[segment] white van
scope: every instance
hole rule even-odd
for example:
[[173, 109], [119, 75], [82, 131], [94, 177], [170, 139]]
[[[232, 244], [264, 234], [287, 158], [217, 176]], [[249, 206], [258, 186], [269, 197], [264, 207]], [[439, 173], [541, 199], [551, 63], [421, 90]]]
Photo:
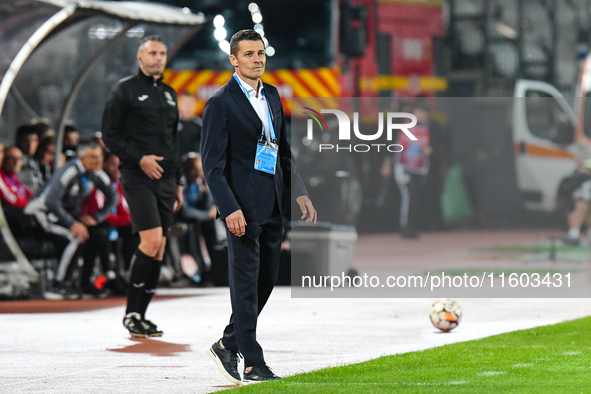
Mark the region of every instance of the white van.
[[591, 55], [583, 63], [583, 72], [572, 104], [553, 86], [544, 82], [528, 80], [518, 80], [515, 87], [513, 109], [512, 125], [518, 190], [522, 193], [525, 208], [550, 212], [562, 209], [570, 202], [570, 193], [564, 191], [566, 182], [583, 161], [591, 157], [591, 107], [586, 111], [586, 97], [591, 94]]

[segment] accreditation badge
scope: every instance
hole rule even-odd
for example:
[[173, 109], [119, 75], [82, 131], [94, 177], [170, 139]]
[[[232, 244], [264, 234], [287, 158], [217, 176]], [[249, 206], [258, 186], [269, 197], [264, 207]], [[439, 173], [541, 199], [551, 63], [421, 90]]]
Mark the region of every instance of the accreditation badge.
[[266, 141], [259, 141], [257, 147], [254, 166], [256, 170], [271, 174], [275, 174], [275, 170], [276, 166], [278, 149], [276, 144], [270, 143]]

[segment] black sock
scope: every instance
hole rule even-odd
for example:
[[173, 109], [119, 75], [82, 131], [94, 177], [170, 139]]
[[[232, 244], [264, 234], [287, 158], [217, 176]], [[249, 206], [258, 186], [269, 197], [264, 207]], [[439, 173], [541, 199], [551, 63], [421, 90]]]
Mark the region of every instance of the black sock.
[[142, 293], [140, 297], [139, 304], [140, 309], [139, 311], [143, 319], [145, 319], [145, 314], [148, 306], [155, 292], [158, 282], [160, 275], [162, 261], [154, 260], [152, 266], [151, 270], [150, 275], [147, 280]]
[[127, 305], [126, 314], [133, 312], [140, 313], [141, 315], [140, 301], [146, 285], [151, 273], [154, 259], [141, 252], [138, 248], [132, 258], [130, 270], [130, 279], [127, 294]]

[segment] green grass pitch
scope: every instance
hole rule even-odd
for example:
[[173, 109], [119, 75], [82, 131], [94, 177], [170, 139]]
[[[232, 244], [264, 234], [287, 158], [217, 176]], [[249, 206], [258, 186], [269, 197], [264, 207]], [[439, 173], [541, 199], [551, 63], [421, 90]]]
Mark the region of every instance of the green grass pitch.
[[390, 356], [352, 365], [330, 368], [288, 377], [280, 381], [250, 385], [235, 389], [240, 393], [452, 393], [497, 393], [501, 392], [542, 394], [549, 393], [591, 393], [591, 317], [568, 322], [507, 333], [478, 340], [453, 344], [421, 351]]

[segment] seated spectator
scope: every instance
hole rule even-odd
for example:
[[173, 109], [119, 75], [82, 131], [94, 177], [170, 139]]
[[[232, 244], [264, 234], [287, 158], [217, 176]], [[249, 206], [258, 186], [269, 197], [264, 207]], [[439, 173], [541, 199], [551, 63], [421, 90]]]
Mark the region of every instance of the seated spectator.
[[65, 156], [66, 161], [70, 160], [76, 157], [76, 153], [79, 140], [79, 132], [76, 126], [71, 124], [65, 126], [63, 141], [63, 147], [62, 152]]
[[41, 176], [41, 186], [50, 179], [53, 172], [54, 163], [55, 159], [55, 142], [53, 136], [48, 136], [43, 138], [40, 142], [38, 147], [34, 155], [34, 159], [35, 159], [39, 168]]
[[6, 148], [0, 171], [0, 198], [8, 225], [15, 238], [19, 238], [34, 237], [38, 235], [38, 229], [34, 229], [34, 222], [24, 214], [23, 210], [29, 201], [32, 194], [30, 190], [23, 184], [17, 176], [22, 166], [22, 151], [14, 146]]
[[[75, 265], [71, 261], [77, 261], [77, 255], [80, 244], [84, 243], [89, 237], [88, 227], [95, 226], [103, 221], [116, 205], [118, 200], [117, 195], [111, 187], [109, 177], [99, 168], [102, 164], [102, 149], [97, 143], [80, 143], [78, 150], [79, 158], [69, 161], [38, 191], [34, 195], [25, 209], [26, 214], [33, 215], [48, 234], [53, 234], [65, 247], [60, 259], [55, 277], [54, 288], [44, 294], [47, 299], [55, 300], [79, 298], [79, 292], [74, 289], [71, 280], [72, 271]], [[92, 216], [88, 215], [81, 215], [82, 204], [87, 197], [95, 188], [99, 188], [105, 196], [105, 205]], [[93, 289], [82, 289], [84, 293]]]
[[179, 149], [179, 157], [182, 157], [191, 152], [200, 152], [200, 144], [202, 124], [202, 118], [195, 115], [196, 100], [195, 96], [184, 92], [178, 99], [179, 119], [177, 134]]
[[18, 148], [14, 146], [6, 148], [6, 155], [4, 155], [4, 148], [0, 141], [0, 200], [7, 223], [13, 235], [19, 244], [24, 241], [33, 243], [36, 247], [23, 249], [23, 253], [29, 258], [38, 256], [48, 250], [36, 246], [42, 246], [46, 238], [44, 231], [38, 226], [34, 219], [24, 213], [23, 209], [27, 204], [32, 194], [22, 183], [17, 176], [22, 166], [22, 152]]
[[106, 220], [111, 226], [117, 230], [118, 234], [118, 238], [122, 240], [123, 248], [122, 250], [125, 263], [125, 269], [127, 272], [132, 257], [139, 243], [139, 236], [132, 236], [130, 211], [126, 200], [124, 196], [122, 186], [120, 181], [121, 175], [119, 168], [120, 159], [112, 153], [108, 152], [105, 157], [104, 169], [111, 181], [113, 189], [115, 189], [120, 198], [119, 203]]
[[36, 151], [39, 144], [39, 138], [37, 132], [38, 126], [31, 124], [19, 126], [17, 129], [16, 136], [16, 146], [23, 152], [23, 165], [22, 169], [18, 175], [19, 178], [28, 189], [34, 192], [41, 186], [42, 180], [42, 176], [37, 163], [34, 159], [33, 156]]
[[0, 171], [0, 197], [5, 208], [12, 208], [20, 210], [24, 209], [33, 193], [18, 179], [17, 175], [20, 171], [23, 165], [22, 161], [23, 155], [20, 149], [15, 146], [10, 146], [4, 150], [4, 155]]
[[[139, 236], [133, 233], [131, 227], [131, 218], [129, 208], [125, 199], [120, 181], [121, 174], [119, 170], [119, 158], [110, 152], [106, 152], [103, 166], [104, 172], [110, 177], [112, 189], [119, 195], [119, 203], [109, 214], [102, 225], [89, 228], [89, 241], [84, 253], [84, 266], [87, 272], [81, 277], [85, 280], [90, 277], [96, 257], [100, 258], [103, 272], [113, 286], [109, 286], [116, 292], [124, 293], [125, 280], [120, 276], [128, 271], [131, 259], [139, 244]], [[105, 205], [105, 196], [101, 190], [95, 189], [84, 202], [81, 213], [92, 216]], [[111, 252], [117, 256], [117, 264], [115, 268], [111, 266], [110, 256]], [[119, 246], [121, 246], [121, 253], [123, 257], [122, 265], [119, 259]]]
[[[591, 158], [584, 162], [582, 167], [576, 170], [565, 185], [565, 188], [572, 191], [572, 199], [574, 203], [574, 209], [568, 214], [567, 219], [569, 227], [568, 233], [562, 237], [562, 241], [567, 244], [575, 246], [580, 244], [581, 229], [584, 224], [591, 230], [591, 212], [590, 208], [591, 200]], [[587, 239], [591, 243], [591, 238], [588, 230]]]
[[[187, 154], [183, 162], [183, 173], [187, 182], [184, 188], [184, 200], [178, 215], [178, 219], [183, 222], [187, 223], [189, 230], [185, 236], [181, 239], [181, 252], [191, 254], [199, 266], [199, 273], [203, 276], [209, 269], [212, 263], [211, 259], [215, 259], [218, 240], [215, 222], [217, 211], [212, 197], [207, 186], [204, 175], [200, 155], [194, 152]], [[208, 257], [202, 250], [201, 245], [202, 238], [205, 242]]]

